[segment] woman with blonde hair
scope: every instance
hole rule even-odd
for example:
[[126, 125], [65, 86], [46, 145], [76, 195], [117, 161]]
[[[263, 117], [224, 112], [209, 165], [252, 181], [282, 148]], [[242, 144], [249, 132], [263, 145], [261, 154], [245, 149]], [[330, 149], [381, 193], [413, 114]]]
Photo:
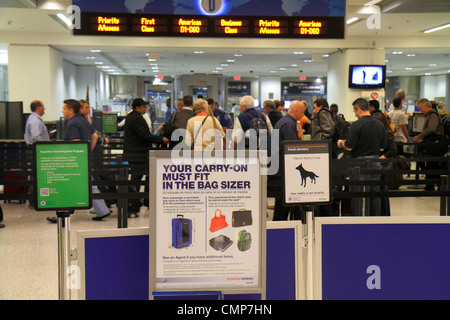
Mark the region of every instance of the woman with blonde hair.
[[197, 99], [193, 104], [193, 109], [196, 114], [196, 116], [188, 120], [186, 129], [189, 135], [186, 135], [186, 142], [192, 146], [194, 150], [212, 150], [214, 149], [223, 150], [223, 139], [225, 134], [220, 123], [213, 115], [206, 100], [202, 99]]

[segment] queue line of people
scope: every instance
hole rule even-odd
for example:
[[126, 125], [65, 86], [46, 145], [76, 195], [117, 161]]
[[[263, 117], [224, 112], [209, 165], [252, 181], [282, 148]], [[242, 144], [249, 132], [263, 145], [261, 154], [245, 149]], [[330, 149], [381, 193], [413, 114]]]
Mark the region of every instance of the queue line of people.
[[[233, 142], [237, 144], [245, 137], [245, 132], [251, 127], [252, 119], [256, 117], [263, 123], [269, 134], [274, 130], [279, 130], [279, 144], [284, 140], [304, 140], [304, 124], [312, 126], [311, 141], [331, 141], [335, 136], [338, 107], [334, 104], [329, 107], [326, 99], [318, 99], [313, 103], [314, 111], [311, 120], [307, 115], [307, 101], [294, 101], [285, 115], [280, 111], [284, 107], [277, 101], [265, 100], [261, 112], [255, 108], [252, 96], [243, 96], [240, 101], [241, 114], [234, 120], [228, 113], [220, 108], [217, 102], [210, 98], [193, 100], [192, 96], [188, 95], [177, 101], [177, 107], [168, 109], [167, 121], [172, 121], [177, 129], [186, 129], [190, 137], [184, 142], [201, 150], [224, 148], [223, 143], [227, 130], [233, 130]], [[424, 98], [417, 101], [417, 106], [425, 116], [424, 128], [420, 134], [411, 139], [407, 129], [407, 116], [402, 109], [403, 96], [399, 95], [393, 100], [393, 107], [388, 114], [382, 114], [374, 103], [361, 98], [354, 101], [353, 108], [357, 121], [351, 124], [347, 136], [334, 142], [336, 147], [347, 152], [352, 158], [377, 159], [392, 158], [402, 153], [399, 147], [405, 142], [417, 142], [420, 154], [442, 156], [448, 149], [448, 140], [440, 122], [438, 112], [433, 107], [431, 102]], [[145, 100], [139, 98], [132, 101], [132, 111], [126, 117], [124, 127], [124, 154], [146, 153], [157, 145], [170, 143], [170, 138], [153, 133], [144, 118], [148, 104]], [[86, 100], [64, 100], [63, 113], [67, 122], [64, 140], [89, 140], [94, 149], [98, 142], [107, 143], [107, 139], [100, 138], [88, 120], [89, 104]], [[42, 118], [45, 109], [43, 103], [37, 100], [31, 103], [32, 115], [27, 123], [26, 130], [27, 144], [42, 140], [49, 140], [50, 134], [44, 128]], [[390, 215], [388, 198], [371, 198], [371, 216]], [[102, 220], [112, 213], [102, 199], [94, 206], [95, 220]], [[287, 220], [289, 211], [277, 200], [275, 206], [274, 220]], [[130, 199], [129, 212], [131, 217], [137, 216], [142, 201], [133, 205]], [[353, 199], [352, 215], [362, 215], [362, 206], [354, 204], [362, 199]], [[372, 180], [379, 180], [383, 174], [381, 170], [379, 175], [375, 174], [365, 178]], [[380, 162], [372, 161], [373, 169], [382, 169]], [[424, 168], [437, 169], [433, 163], [424, 163]], [[380, 191], [380, 186], [372, 185], [370, 190], [374, 192]], [[324, 215], [336, 215], [333, 208]], [[132, 177], [132, 180], [142, 180], [141, 176]], [[198, 143], [195, 137], [201, 135], [201, 143]], [[434, 186], [427, 186], [426, 190], [434, 190]], [[48, 221], [55, 222], [54, 217], [49, 217]], [[355, 212], [355, 207], [360, 208], [359, 212]], [[299, 218], [296, 212], [293, 218]], [[426, 178], [435, 178], [433, 175]]]

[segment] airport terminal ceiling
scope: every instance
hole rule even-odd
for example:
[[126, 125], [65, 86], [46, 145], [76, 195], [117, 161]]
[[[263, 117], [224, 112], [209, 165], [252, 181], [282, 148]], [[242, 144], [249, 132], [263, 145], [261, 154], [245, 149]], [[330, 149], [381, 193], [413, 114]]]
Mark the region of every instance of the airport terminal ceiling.
[[[429, 33], [423, 33], [428, 29], [449, 24], [450, 2], [446, 0], [408, 0], [382, 0], [369, 7], [369, 0], [346, 0], [346, 21], [354, 17], [359, 19], [352, 23], [346, 22], [345, 39], [307, 39], [303, 40], [281, 39], [246, 39], [197, 38], [139, 37], [73, 36], [71, 31], [61, 23], [56, 14], [61, 13], [67, 16], [66, 9], [72, 2], [66, 1], [6, 0], [0, 4], [0, 52], [7, 50], [7, 44], [16, 44], [49, 45], [61, 51], [65, 60], [75, 65], [92, 65], [107, 73], [113, 74], [146, 76], [161, 75], [168, 77], [185, 74], [214, 74], [232, 77], [237, 75], [244, 77], [267, 75], [274, 75], [282, 77], [296, 77], [303, 75], [310, 77], [327, 77], [327, 57], [354, 48], [371, 50], [384, 49], [386, 53], [387, 76], [436, 75], [448, 74], [450, 69], [450, 27]], [[380, 10], [378, 27], [370, 29], [370, 19], [376, 19], [376, 7]], [[300, 4], [309, 0], [296, 1]]]

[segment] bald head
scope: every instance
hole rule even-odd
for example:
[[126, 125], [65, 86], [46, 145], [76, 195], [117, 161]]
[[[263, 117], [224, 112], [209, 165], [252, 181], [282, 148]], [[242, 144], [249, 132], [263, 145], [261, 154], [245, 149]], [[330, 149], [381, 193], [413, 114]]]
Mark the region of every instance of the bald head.
[[306, 105], [302, 102], [297, 100], [295, 100], [290, 104], [289, 109], [289, 113], [296, 121], [300, 120], [303, 116], [306, 109]]
[[34, 100], [30, 103], [30, 107], [31, 111], [36, 113], [40, 115], [41, 116], [43, 116], [45, 112], [44, 104], [40, 101], [38, 100]]

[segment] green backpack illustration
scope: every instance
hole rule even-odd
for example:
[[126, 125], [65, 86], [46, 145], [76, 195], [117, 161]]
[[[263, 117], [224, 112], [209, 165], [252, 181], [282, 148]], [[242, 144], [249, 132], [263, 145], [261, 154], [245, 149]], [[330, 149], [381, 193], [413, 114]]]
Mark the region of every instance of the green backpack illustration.
[[245, 230], [241, 230], [238, 235], [238, 240], [237, 244], [238, 248], [240, 251], [244, 251], [248, 250], [251, 246], [251, 234]]

